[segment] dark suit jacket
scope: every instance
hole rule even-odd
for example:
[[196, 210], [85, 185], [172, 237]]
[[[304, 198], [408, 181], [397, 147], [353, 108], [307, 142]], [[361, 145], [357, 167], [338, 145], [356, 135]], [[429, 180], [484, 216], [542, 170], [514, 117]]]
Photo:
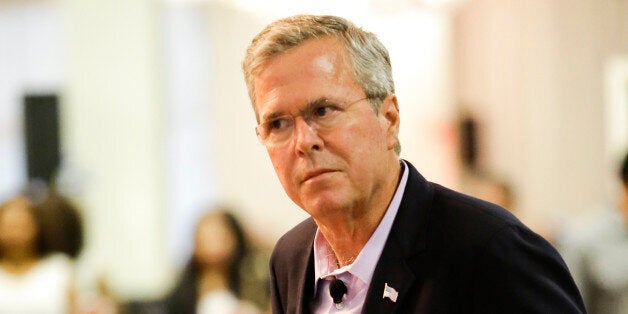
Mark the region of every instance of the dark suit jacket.
[[[461, 194], [425, 180], [412, 165], [408, 163], [410, 172], [402, 201], [383, 251], [373, 274], [362, 313], [585, 313], [582, 299], [566, 266], [556, 250], [544, 239], [530, 230], [506, 210], [496, 205]], [[313, 240], [317, 226], [310, 217], [292, 229], [277, 242], [270, 262], [271, 280], [271, 298], [273, 313], [307, 313], [314, 294]], [[398, 298], [396, 302], [383, 298], [384, 284], [398, 290]]]

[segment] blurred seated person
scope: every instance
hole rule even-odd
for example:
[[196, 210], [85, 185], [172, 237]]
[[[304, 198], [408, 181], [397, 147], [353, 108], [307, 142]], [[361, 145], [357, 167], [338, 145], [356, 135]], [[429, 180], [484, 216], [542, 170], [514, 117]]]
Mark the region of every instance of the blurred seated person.
[[597, 212], [595, 218], [570, 228], [561, 240], [560, 244], [562, 253], [583, 296], [587, 310], [591, 314], [628, 314], [628, 153], [627, 153], [620, 168], [621, 190], [617, 203]]
[[202, 216], [197, 225], [195, 233], [194, 250], [192, 257], [183, 271], [177, 284], [166, 301], [166, 308], [168, 313], [176, 314], [243, 313], [260, 313], [252, 304], [241, 299], [241, 266], [247, 253], [247, 245], [242, 227], [233, 214], [225, 210], [217, 209]]
[[44, 234], [42, 216], [27, 197], [19, 195], [0, 205], [0, 313], [21, 313], [54, 314], [69, 313], [73, 311], [73, 265], [68, 258], [60, 254], [52, 254], [44, 238]]

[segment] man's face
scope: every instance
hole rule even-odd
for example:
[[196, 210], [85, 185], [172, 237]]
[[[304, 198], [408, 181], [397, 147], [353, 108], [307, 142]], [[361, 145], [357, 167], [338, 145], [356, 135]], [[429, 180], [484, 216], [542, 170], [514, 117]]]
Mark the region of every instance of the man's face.
[[398, 124], [398, 109], [395, 96], [391, 95], [384, 100], [379, 115], [375, 114], [367, 98], [355, 103], [342, 112], [342, 123], [331, 129], [320, 130], [310, 127], [299, 114], [311, 103], [324, 99], [334, 103], [349, 103], [367, 97], [353, 77], [351, 65], [346, 49], [339, 40], [330, 37], [310, 40], [273, 58], [254, 80], [256, 95], [256, 109], [260, 123], [267, 122], [270, 116], [287, 115], [295, 116], [294, 133], [283, 145], [266, 147], [277, 174], [287, 194], [294, 202], [316, 218], [331, 217], [341, 214], [337, 209], [358, 208], [365, 210], [388, 179], [392, 166], [389, 160], [396, 159], [394, 147], [397, 142]]

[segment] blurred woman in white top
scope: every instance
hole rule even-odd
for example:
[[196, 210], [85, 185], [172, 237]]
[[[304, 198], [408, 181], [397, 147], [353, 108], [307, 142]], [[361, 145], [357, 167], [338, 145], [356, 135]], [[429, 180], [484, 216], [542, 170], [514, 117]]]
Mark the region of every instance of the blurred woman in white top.
[[73, 264], [64, 254], [52, 254], [44, 241], [42, 216], [37, 209], [25, 196], [19, 195], [0, 205], [0, 313], [25, 314], [54, 314], [71, 313], [73, 309]]

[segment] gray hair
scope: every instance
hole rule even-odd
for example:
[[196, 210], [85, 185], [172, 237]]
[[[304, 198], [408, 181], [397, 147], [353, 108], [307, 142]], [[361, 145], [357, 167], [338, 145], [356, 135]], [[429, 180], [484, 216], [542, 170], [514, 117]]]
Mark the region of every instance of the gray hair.
[[[297, 15], [278, 20], [270, 24], [254, 37], [248, 48], [242, 65], [249, 96], [256, 114], [254, 77], [259, 74], [272, 58], [311, 39], [333, 36], [341, 40], [347, 49], [353, 67], [352, 71], [356, 81], [362, 88], [368, 98], [376, 114], [378, 114], [381, 105], [381, 101], [394, 92], [390, 58], [387, 50], [379, 40], [376, 35], [360, 28], [344, 18], [333, 16]], [[395, 150], [398, 154], [400, 149], [398, 144]]]

